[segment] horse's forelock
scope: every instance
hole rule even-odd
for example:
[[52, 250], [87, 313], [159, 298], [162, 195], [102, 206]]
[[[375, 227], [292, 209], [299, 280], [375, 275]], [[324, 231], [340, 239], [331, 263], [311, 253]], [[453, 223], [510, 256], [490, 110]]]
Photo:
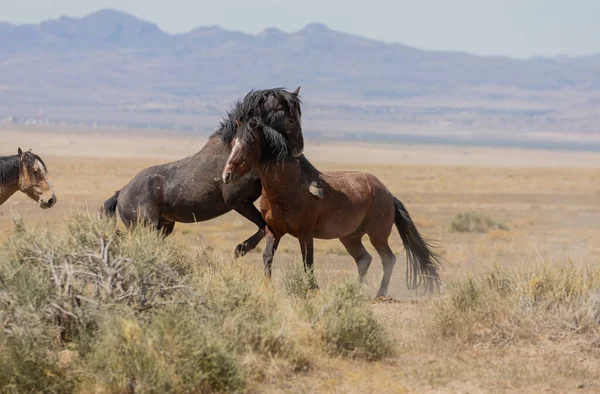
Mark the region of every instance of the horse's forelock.
[[37, 161], [43, 166], [43, 170], [47, 173], [47, 169], [46, 165], [42, 159], [37, 155], [30, 151], [27, 151], [22, 153], [21, 159], [22, 161], [25, 165], [28, 171], [29, 171], [33, 170], [33, 166], [34, 166], [36, 161]]
[[263, 126], [262, 130], [264, 138], [265, 145], [262, 152], [263, 156], [263, 160], [270, 161], [281, 161], [288, 157], [288, 148], [286, 140], [281, 133], [274, 129], [268, 126]]
[[288, 157], [288, 151], [287, 142], [281, 133], [265, 124], [258, 118], [253, 118], [257, 120], [257, 124], [254, 128], [250, 126], [250, 121], [246, 122], [238, 131], [236, 135], [240, 143], [243, 146], [247, 148], [253, 145], [257, 137], [261, 142], [260, 146], [262, 161], [266, 162], [281, 161]]
[[255, 133], [258, 132], [250, 127], [248, 122], [238, 129], [238, 133], [236, 135], [242, 145], [247, 147], [252, 145], [254, 143], [255, 139]]
[[267, 96], [264, 102], [263, 107], [265, 111], [270, 112], [270, 111], [282, 109], [282, 105], [279, 99], [279, 98], [274, 95], [269, 95], [271, 96]]

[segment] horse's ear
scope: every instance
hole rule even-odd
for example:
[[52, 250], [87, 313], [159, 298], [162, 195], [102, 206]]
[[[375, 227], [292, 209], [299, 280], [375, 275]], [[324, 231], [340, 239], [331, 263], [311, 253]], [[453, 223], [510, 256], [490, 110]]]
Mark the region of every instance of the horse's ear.
[[298, 96], [300, 90], [300, 86], [298, 86], [292, 93], [294, 96]]
[[18, 154], [19, 158], [21, 158], [23, 153], [20, 147], [18, 149]]
[[238, 119], [236, 119], [236, 124], [238, 128], [241, 128], [243, 125], [243, 123]]

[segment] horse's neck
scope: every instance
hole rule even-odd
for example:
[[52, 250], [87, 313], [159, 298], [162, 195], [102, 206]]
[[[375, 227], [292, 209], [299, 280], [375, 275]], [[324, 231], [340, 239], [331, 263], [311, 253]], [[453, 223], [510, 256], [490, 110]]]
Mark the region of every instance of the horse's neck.
[[18, 171], [19, 165], [17, 160], [14, 161], [15, 157], [4, 157], [0, 159], [0, 206], [19, 189], [19, 176]]
[[281, 202], [285, 200], [286, 204], [292, 201], [298, 200], [299, 194], [304, 189], [303, 184], [302, 170], [296, 161], [287, 161], [285, 162], [277, 163], [259, 168], [258, 172], [260, 177], [263, 189], [272, 202]]
[[9, 187], [5, 185], [0, 185], [0, 205], [1, 205], [17, 191], [18, 191], [18, 186], [10, 187]]

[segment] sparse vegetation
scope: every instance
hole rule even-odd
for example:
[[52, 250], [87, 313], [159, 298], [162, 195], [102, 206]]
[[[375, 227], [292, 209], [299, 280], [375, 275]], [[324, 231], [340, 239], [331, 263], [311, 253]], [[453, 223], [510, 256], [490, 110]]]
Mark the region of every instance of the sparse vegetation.
[[[333, 288], [330, 296], [309, 298], [310, 281], [305, 274], [294, 273], [284, 287], [293, 298], [282, 297], [278, 290], [263, 285], [262, 273], [244, 264], [226, 261], [205, 250], [195, 252], [171, 239], [165, 239], [143, 227], [119, 236], [114, 222], [84, 213], [66, 219], [62, 231], [47, 232], [44, 228], [29, 228], [18, 219], [0, 257], [0, 386], [5, 392], [73, 392], [81, 389], [114, 392], [245, 392], [249, 382], [261, 382], [306, 369], [311, 364], [307, 346], [299, 344], [305, 336], [318, 337], [322, 332], [323, 341], [312, 342], [315, 351], [334, 349], [335, 355], [354, 356], [377, 359], [390, 353], [382, 327], [375, 320], [359, 285], [345, 284]], [[307, 303], [325, 304], [318, 318], [306, 313]]]
[[508, 228], [504, 225], [493, 220], [486, 214], [473, 211], [471, 212], [460, 213], [452, 220], [451, 227], [454, 232], [469, 233], [476, 232], [485, 233], [496, 229], [508, 231]]
[[464, 280], [453, 283], [448, 289], [448, 296], [436, 302], [431, 313], [435, 318], [431, 333], [433, 337], [453, 338], [478, 343], [488, 343], [505, 345], [520, 341], [530, 340], [535, 341], [543, 337], [574, 335], [580, 335], [589, 345], [597, 348], [600, 344], [600, 267], [585, 268], [567, 261], [568, 263], [537, 264], [517, 270], [502, 269], [497, 266], [476, 277], [470, 276]]
[[303, 266], [295, 265], [288, 268], [283, 282], [284, 288], [287, 294], [292, 297], [296, 297], [302, 299], [306, 299], [313, 293], [317, 286], [316, 278], [314, 272], [310, 273], [304, 270]]
[[[145, 393], [166, 382], [183, 393], [194, 384], [197, 390], [228, 386], [220, 391], [279, 392], [571, 392], [598, 393], [600, 386], [600, 358], [594, 317], [599, 307], [591, 286], [585, 296], [553, 304], [550, 297], [563, 275], [589, 280], [600, 258], [599, 197], [600, 173], [593, 154], [540, 151], [514, 157], [510, 167], [492, 167], [505, 159], [508, 151], [489, 149], [489, 166], [481, 167], [478, 154], [462, 155], [463, 148], [397, 147], [409, 156], [394, 155], [386, 165], [365, 163], [375, 158], [379, 164], [386, 149], [361, 144], [360, 157], [346, 153], [352, 146], [330, 144], [312, 153], [319, 169], [368, 171], [376, 175], [407, 203], [424, 236], [439, 241], [434, 244], [445, 261], [444, 280], [446, 287], [440, 298], [416, 297], [405, 289], [402, 244], [398, 236], [389, 237], [398, 259], [389, 289], [394, 301], [366, 304], [384, 328], [394, 354], [381, 361], [367, 361], [350, 351], [344, 358], [323, 339], [323, 310], [338, 283], [356, 278], [356, 265], [337, 239], [315, 241], [315, 268], [321, 290], [291, 295], [285, 284], [290, 264], [303, 273], [297, 239], [284, 237], [277, 252], [272, 286], [262, 285], [262, 252], [250, 253], [236, 263], [229, 260], [234, 246], [257, 230], [255, 225], [233, 212], [212, 221], [189, 225], [177, 225], [172, 238], [158, 243], [169, 256], [166, 266], [176, 264], [167, 278], [182, 280], [186, 288], [168, 289], [164, 301], [153, 296], [146, 309], [108, 297], [96, 312], [89, 304], [86, 309], [99, 315], [80, 317], [97, 325], [71, 331], [75, 337], [61, 336], [62, 324], [53, 320], [57, 310], [45, 295], [52, 282], [44, 263], [30, 262], [28, 275], [11, 277], [17, 269], [7, 269], [16, 249], [5, 241], [16, 229], [9, 219], [13, 210], [24, 217], [23, 231], [32, 235], [35, 247], [19, 250], [43, 254], [58, 249], [43, 238], [58, 240], [70, 238], [63, 212], [94, 211], [140, 169], [193, 153], [203, 142], [201, 136], [190, 146], [190, 137], [145, 135], [145, 151], [138, 150], [139, 139], [116, 131], [107, 141], [105, 133], [60, 133], [30, 128], [2, 132], [5, 140], [34, 148], [42, 140], [59, 202], [55, 209], [43, 211], [19, 192], [0, 208], [0, 277], [6, 281], [21, 280], [28, 290], [8, 290], [0, 278], [0, 382], [12, 382], [0, 392], [33, 392], [41, 386], [47, 392], [110, 392], [123, 387]], [[510, 225], [510, 232], [492, 228], [488, 233], [455, 233], [449, 225], [457, 212], [485, 212], [492, 220]], [[263, 316], [274, 318], [286, 344], [271, 357], [254, 345], [242, 350], [246, 343], [262, 343], [255, 329], [268, 327], [255, 321]], [[374, 297], [381, 277], [381, 265], [375, 250], [365, 243], [373, 259], [365, 287], [369, 298]], [[207, 299], [224, 298], [233, 294], [231, 307], [219, 301], [216, 324], [196, 323], [208, 310], [204, 306]], [[256, 311], [249, 303], [235, 304], [250, 294], [261, 299], [260, 308], [278, 306], [275, 311]], [[140, 336], [130, 353], [111, 351], [126, 343], [126, 332]], [[442, 334], [444, 316], [438, 310], [454, 296], [463, 309], [459, 311], [447, 303], [447, 331]], [[143, 377], [136, 368], [123, 369], [123, 360], [132, 360], [145, 360]], [[204, 358], [200, 367], [182, 362], [193, 354], [214, 354]], [[248, 315], [253, 335], [225, 337], [243, 330]], [[110, 245], [115, 254], [129, 236], [124, 231], [124, 238]], [[444, 165], [427, 165], [434, 150]], [[203, 294], [207, 285], [218, 284], [210, 295]], [[98, 255], [100, 246], [91, 242], [91, 254]], [[267, 348], [278, 349], [277, 341], [265, 341]], [[140, 292], [140, 282], [123, 281]], [[224, 386], [219, 386], [208, 376], [220, 376]], [[520, 299], [537, 301], [527, 308]], [[563, 164], [588, 168], [559, 168]], [[469, 308], [469, 297], [478, 300]], [[469, 274], [474, 285], [467, 289]], [[83, 228], [95, 223], [83, 221]], [[250, 285], [250, 293], [240, 291]], [[75, 254], [71, 247], [62, 249]]]
[[319, 323], [322, 338], [329, 352], [338, 355], [364, 358], [370, 360], [376, 360], [388, 356], [392, 353], [392, 348], [383, 327], [376, 319], [371, 308], [367, 303], [360, 284], [354, 281], [347, 281], [333, 288], [327, 295], [325, 302], [316, 318]]
[[301, 308], [310, 322], [314, 324], [318, 331], [327, 351], [331, 354], [370, 360], [377, 360], [393, 354], [392, 345], [383, 327], [375, 317], [360, 282], [348, 280], [336, 284], [321, 297], [314, 297], [317, 292], [315, 288], [316, 283], [314, 274], [307, 272], [300, 266], [294, 266], [288, 269], [283, 283], [287, 294], [301, 302]]

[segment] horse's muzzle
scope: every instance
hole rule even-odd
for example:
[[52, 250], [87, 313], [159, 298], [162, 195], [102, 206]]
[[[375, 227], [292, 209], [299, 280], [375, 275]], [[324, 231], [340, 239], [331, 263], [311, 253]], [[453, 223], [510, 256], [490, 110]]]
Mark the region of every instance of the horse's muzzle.
[[225, 184], [228, 184], [231, 178], [231, 172], [227, 171], [224, 171], [222, 175], [222, 179]]
[[225, 184], [229, 184], [233, 183], [239, 178], [239, 174], [237, 172], [233, 172], [227, 170], [223, 172], [222, 179]]
[[53, 196], [46, 201], [45, 201], [41, 199], [39, 201], [39, 206], [43, 209], [47, 209], [51, 208], [56, 204], [57, 200], [57, 199], [53, 194]]

